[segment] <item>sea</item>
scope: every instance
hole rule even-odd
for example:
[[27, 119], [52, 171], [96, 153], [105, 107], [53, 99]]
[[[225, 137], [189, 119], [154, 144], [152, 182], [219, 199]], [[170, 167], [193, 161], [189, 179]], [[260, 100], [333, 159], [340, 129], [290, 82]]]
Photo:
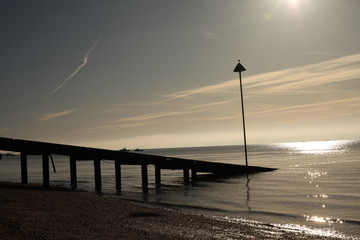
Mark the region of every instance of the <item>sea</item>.
[[[218, 177], [208, 174], [199, 174], [197, 181], [184, 186], [183, 177], [183, 172], [178, 170], [161, 170], [161, 188], [156, 188], [155, 181], [154, 168], [149, 165], [149, 192], [142, 192], [141, 166], [122, 166], [122, 188], [120, 192], [115, 191], [115, 184], [114, 161], [101, 160], [102, 186], [102, 194], [143, 202], [147, 204], [224, 219], [230, 221], [235, 221], [270, 224], [286, 230], [302, 232], [324, 236], [333, 236], [344, 239], [360, 239], [360, 141], [355, 140], [294, 142], [284, 143], [248, 145], [248, 165], [277, 168], [275, 171], [244, 175], [224, 177]], [[244, 146], [227, 146], [193, 147], [180, 148], [146, 149], [141, 153], [148, 154], [245, 165]], [[50, 184], [54, 186], [70, 187], [70, 179], [69, 158], [65, 156], [53, 155], [56, 174], [51, 165]], [[20, 156], [3, 156], [0, 162], [0, 181], [21, 182], [20, 169]], [[84, 191], [95, 192], [93, 161], [77, 161], [78, 189]], [[28, 175], [30, 183], [42, 183], [42, 169], [41, 156], [28, 156]]]

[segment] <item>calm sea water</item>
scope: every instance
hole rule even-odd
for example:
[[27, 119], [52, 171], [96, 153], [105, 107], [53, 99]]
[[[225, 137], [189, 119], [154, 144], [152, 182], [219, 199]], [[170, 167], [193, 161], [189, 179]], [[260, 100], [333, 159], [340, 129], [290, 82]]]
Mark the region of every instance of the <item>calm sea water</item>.
[[[154, 169], [149, 166], [149, 193], [143, 193], [141, 186], [141, 169], [137, 166], [122, 166], [122, 190], [120, 195], [125, 198], [133, 199], [184, 211], [189, 211], [223, 218], [233, 221], [239, 220], [244, 221], [253, 220], [258, 222], [269, 223], [287, 229], [309, 232], [313, 231], [320, 232], [324, 235], [340, 236], [346, 239], [360, 239], [360, 141], [323, 141], [319, 142], [306, 142], [259, 145], [252, 145], [248, 147], [250, 165], [279, 168], [277, 171], [224, 178], [214, 178], [208, 175], [201, 175], [196, 183], [188, 186], [183, 186], [182, 171], [162, 170], [162, 189], [155, 189]], [[192, 159], [240, 164], [244, 164], [244, 154], [241, 146], [220, 146], [218, 147], [203, 147], [145, 150], [143, 153]], [[0, 163], [0, 181], [11, 181], [20, 182], [20, 164], [18, 156], [4, 156]], [[57, 173], [50, 173], [51, 184], [70, 187], [69, 161], [67, 157], [54, 155]], [[94, 191], [94, 175], [92, 162], [83, 161], [77, 163], [78, 177], [78, 188], [87, 191]], [[116, 194], [115, 188], [114, 163], [110, 161], [102, 161], [102, 176], [103, 192], [107, 194]], [[28, 161], [29, 173], [29, 182], [38, 183], [42, 182], [41, 161], [40, 156], [31, 156]]]

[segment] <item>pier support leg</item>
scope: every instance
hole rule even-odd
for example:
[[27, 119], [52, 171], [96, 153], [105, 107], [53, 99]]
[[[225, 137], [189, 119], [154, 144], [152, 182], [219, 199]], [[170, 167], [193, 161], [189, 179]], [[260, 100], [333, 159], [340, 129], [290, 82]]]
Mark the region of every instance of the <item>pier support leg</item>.
[[189, 185], [190, 182], [189, 177], [189, 169], [188, 168], [184, 168], [183, 171], [184, 186], [185, 185]]
[[144, 192], [147, 192], [148, 190], [148, 177], [147, 164], [143, 164], [141, 165], [142, 179], [142, 187]]
[[50, 186], [49, 173], [49, 155], [47, 154], [43, 154], [42, 157], [42, 162], [43, 178], [43, 185], [44, 187], [48, 187]]
[[157, 163], [155, 166], [155, 177], [156, 187], [159, 188], [161, 187], [161, 169], [159, 165]]
[[115, 176], [116, 186], [116, 190], [119, 191], [121, 190], [121, 166], [120, 161], [115, 160]]
[[70, 170], [71, 184], [71, 188], [73, 189], [77, 188], [77, 177], [76, 162], [76, 158], [74, 156], [70, 156]]
[[21, 180], [22, 184], [26, 184], [28, 183], [28, 179], [27, 162], [27, 155], [25, 153], [21, 153]]
[[95, 190], [97, 191], [101, 191], [102, 186], [101, 179], [101, 168], [100, 159], [95, 159], [94, 162], [94, 167], [95, 183]]
[[197, 179], [197, 172], [195, 167], [193, 168], [192, 169], [191, 173], [192, 177], [191, 175], [192, 181], [193, 182], [195, 182]]

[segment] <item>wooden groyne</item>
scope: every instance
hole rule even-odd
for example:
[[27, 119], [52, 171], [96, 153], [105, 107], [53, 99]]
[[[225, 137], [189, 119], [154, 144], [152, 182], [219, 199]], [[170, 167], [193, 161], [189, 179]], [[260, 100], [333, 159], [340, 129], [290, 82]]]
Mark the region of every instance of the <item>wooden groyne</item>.
[[142, 182], [143, 191], [147, 191], [148, 187], [148, 165], [153, 165], [155, 169], [155, 182], [157, 187], [161, 186], [161, 169], [183, 170], [184, 185], [190, 183], [190, 169], [191, 171], [191, 181], [196, 181], [197, 173], [211, 173], [221, 175], [248, 174], [260, 172], [272, 171], [277, 169], [252, 166], [248, 166], [186, 159], [152, 155], [130, 152], [100, 149], [60, 144], [5, 138], [0, 137], [0, 150], [18, 152], [20, 153], [21, 181], [24, 185], [28, 183], [27, 156], [32, 155], [38, 155], [42, 156], [43, 187], [50, 187], [49, 163], [52, 154], [69, 156], [70, 174], [71, 188], [77, 188], [77, 161], [89, 160], [93, 161], [94, 166], [95, 188], [97, 191], [101, 191], [101, 160], [110, 160], [114, 161], [114, 165], [116, 188], [119, 192], [121, 189], [121, 165], [137, 165], [141, 166]]

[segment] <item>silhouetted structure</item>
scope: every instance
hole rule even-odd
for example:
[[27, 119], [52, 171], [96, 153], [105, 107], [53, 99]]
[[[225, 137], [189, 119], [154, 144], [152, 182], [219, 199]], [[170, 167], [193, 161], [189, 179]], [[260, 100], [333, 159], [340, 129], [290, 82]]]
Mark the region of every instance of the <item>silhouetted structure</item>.
[[148, 187], [148, 165], [155, 165], [155, 178], [156, 186], [160, 188], [161, 182], [161, 169], [178, 169], [183, 170], [184, 184], [190, 183], [189, 172], [191, 170], [192, 180], [194, 183], [198, 172], [212, 173], [221, 175], [242, 174], [246, 174], [276, 170], [273, 168], [268, 168], [220, 163], [192, 160], [177, 158], [151, 155], [129, 152], [91, 148], [76, 146], [49, 143], [15, 139], [3, 138], [0, 137], [0, 150], [20, 152], [21, 166], [21, 180], [23, 184], [28, 184], [27, 165], [27, 155], [42, 155], [43, 187], [49, 187], [50, 180], [49, 175], [49, 155], [54, 154], [69, 156], [71, 188], [77, 188], [77, 177], [76, 162], [83, 160], [92, 160], [94, 164], [95, 187], [99, 192], [101, 189], [101, 160], [114, 160], [116, 189], [121, 190], [121, 165], [137, 165], [141, 166], [142, 180], [142, 186], [145, 192]]
[[245, 122], [244, 107], [243, 98], [242, 83], [241, 72], [246, 71], [246, 69], [240, 64], [240, 60], [238, 60], [238, 63], [233, 71], [235, 72], [239, 72], [240, 88], [241, 99], [242, 113], [243, 126], [244, 142], [245, 158], [246, 166], [248, 166], [247, 149], [246, 137]]

